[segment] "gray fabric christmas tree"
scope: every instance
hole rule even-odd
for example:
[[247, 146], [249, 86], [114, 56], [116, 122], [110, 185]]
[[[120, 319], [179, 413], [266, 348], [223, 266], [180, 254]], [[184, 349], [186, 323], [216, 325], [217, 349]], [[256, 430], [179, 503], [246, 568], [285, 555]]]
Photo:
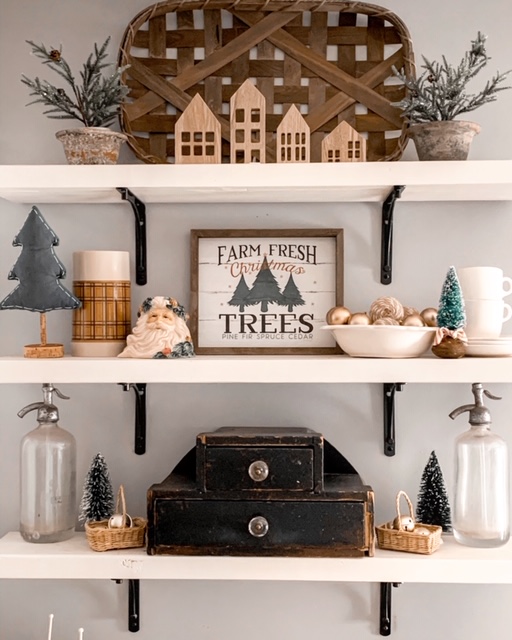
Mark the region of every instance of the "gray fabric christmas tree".
[[114, 511], [114, 495], [108, 467], [101, 453], [97, 453], [93, 460], [84, 482], [83, 493], [80, 505], [79, 521], [97, 521], [109, 519]]

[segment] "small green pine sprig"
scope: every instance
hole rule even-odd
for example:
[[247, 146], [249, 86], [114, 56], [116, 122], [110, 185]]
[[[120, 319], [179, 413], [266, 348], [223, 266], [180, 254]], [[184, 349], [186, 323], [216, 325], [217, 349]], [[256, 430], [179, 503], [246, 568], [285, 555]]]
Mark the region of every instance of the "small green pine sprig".
[[30, 95], [38, 97], [28, 104], [42, 103], [51, 109], [42, 112], [50, 118], [59, 119], [77, 119], [87, 127], [108, 126], [112, 124], [119, 112], [121, 104], [130, 89], [121, 84], [121, 76], [127, 66], [117, 68], [109, 75], [103, 75], [102, 71], [113, 64], [104, 62], [107, 55], [106, 51], [110, 38], [109, 36], [100, 48], [94, 43], [94, 52], [89, 55], [80, 72], [81, 84], [78, 84], [68, 63], [62, 55], [62, 49], [48, 49], [43, 45], [38, 45], [31, 41], [25, 41], [31, 46], [33, 54], [42, 60], [45, 65], [61, 76], [71, 88], [70, 96], [65, 90], [37, 77], [33, 80], [22, 74], [21, 81], [31, 89]]
[[421, 68], [426, 70], [417, 78], [409, 77], [393, 68], [394, 73], [403, 82], [409, 93], [403, 100], [394, 104], [403, 110], [403, 116], [411, 123], [452, 120], [461, 114], [469, 112], [497, 99], [497, 93], [512, 87], [500, 85], [512, 70], [501, 73], [497, 72], [485, 85], [481, 91], [475, 94], [467, 93], [466, 88], [468, 84], [487, 64], [491, 58], [487, 55], [485, 46], [486, 36], [478, 32], [476, 40], [472, 41], [470, 50], [466, 52], [460, 63], [456, 66], [451, 65], [442, 55], [442, 63], [430, 61], [422, 55], [424, 63]]

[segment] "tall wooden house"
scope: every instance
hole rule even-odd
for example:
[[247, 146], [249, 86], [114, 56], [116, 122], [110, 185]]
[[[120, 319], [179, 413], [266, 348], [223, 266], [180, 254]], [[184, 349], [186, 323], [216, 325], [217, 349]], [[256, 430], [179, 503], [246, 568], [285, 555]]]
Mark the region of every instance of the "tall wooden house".
[[233, 95], [230, 101], [230, 157], [231, 163], [238, 163], [265, 162], [266, 136], [265, 118], [266, 114], [266, 101], [263, 95], [248, 78]]
[[284, 116], [277, 129], [276, 142], [276, 162], [310, 162], [310, 130], [309, 126], [295, 105], [292, 105]]
[[366, 161], [366, 139], [344, 120], [330, 133], [322, 140], [321, 149], [321, 158], [322, 162], [362, 162]]
[[216, 117], [199, 94], [196, 94], [177, 121], [175, 127], [175, 163], [191, 164], [198, 163], [221, 163], [221, 126]]

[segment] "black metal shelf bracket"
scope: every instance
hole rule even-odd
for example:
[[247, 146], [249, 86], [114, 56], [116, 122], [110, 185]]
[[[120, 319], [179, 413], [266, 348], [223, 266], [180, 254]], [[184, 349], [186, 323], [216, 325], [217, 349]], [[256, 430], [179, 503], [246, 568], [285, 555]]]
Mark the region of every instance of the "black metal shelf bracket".
[[401, 583], [391, 583], [380, 583], [380, 624], [379, 629], [380, 635], [385, 636], [391, 635], [391, 625], [392, 603], [391, 595], [392, 587], [398, 587]]
[[393, 217], [395, 202], [401, 195], [406, 186], [394, 186], [394, 187], [383, 203], [382, 208], [381, 248], [381, 283], [387, 285], [391, 283], [392, 279], [392, 265], [393, 231]]
[[[128, 630], [131, 632], [138, 632], [140, 629], [140, 580], [136, 579], [128, 579]], [[115, 584], [123, 584], [123, 579], [114, 579]]]
[[384, 444], [384, 451], [385, 455], [391, 457], [395, 455], [396, 444], [395, 425], [395, 395], [396, 391], [402, 391], [403, 387], [405, 383], [383, 383], [383, 410]]
[[147, 383], [119, 383], [123, 388], [124, 391], [134, 390], [136, 399], [135, 414], [135, 433], [134, 450], [137, 455], [143, 455], [146, 451], [146, 413]]
[[146, 208], [144, 203], [139, 199], [127, 188], [123, 187], [116, 188], [120, 194], [122, 199], [127, 201], [131, 204], [135, 217], [135, 240], [136, 262], [136, 282], [139, 286], [147, 284], [147, 250], [146, 227]]

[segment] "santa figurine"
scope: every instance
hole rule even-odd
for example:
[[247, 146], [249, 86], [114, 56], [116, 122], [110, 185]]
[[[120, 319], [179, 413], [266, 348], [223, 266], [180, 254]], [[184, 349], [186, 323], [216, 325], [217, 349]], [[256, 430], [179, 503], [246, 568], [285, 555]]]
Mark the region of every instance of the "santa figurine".
[[189, 330], [186, 323], [188, 316], [175, 298], [156, 296], [152, 298], [146, 298], [139, 309], [137, 322], [131, 333], [127, 338], [127, 345], [123, 351], [118, 357], [143, 358], [173, 358], [194, 356], [194, 349]]

